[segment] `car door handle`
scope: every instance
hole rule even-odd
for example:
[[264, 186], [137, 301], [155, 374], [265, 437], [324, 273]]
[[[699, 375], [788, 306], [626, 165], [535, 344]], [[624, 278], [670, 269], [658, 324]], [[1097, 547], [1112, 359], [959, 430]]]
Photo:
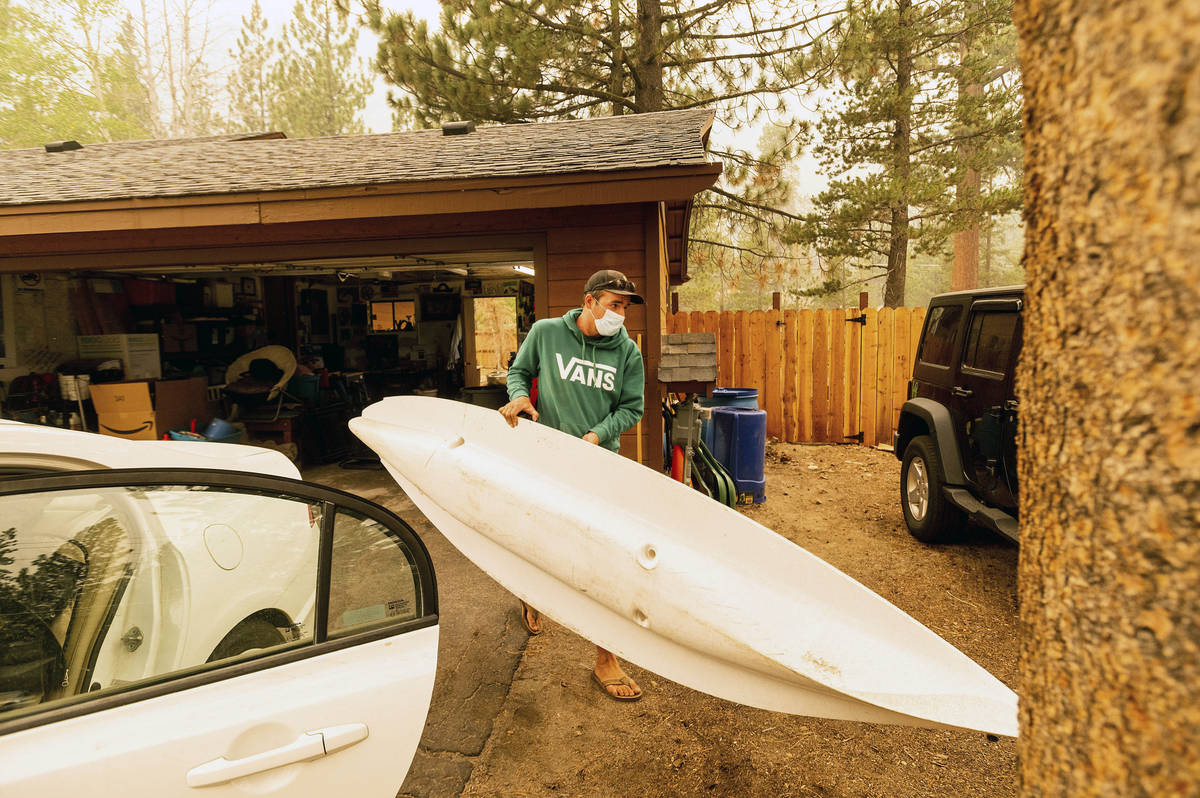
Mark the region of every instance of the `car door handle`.
[[366, 724], [357, 723], [333, 726], [303, 733], [289, 744], [240, 759], [230, 760], [223, 757], [201, 764], [188, 771], [186, 780], [188, 787], [204, 787], [223, 783], [249, 775], [326, 755], [366, 739], [369, 733]]
[[952, 394], [959, 397], [966, 398], [973, 395], [973, 390], [957, 386], [956, 386], [951, 389]]

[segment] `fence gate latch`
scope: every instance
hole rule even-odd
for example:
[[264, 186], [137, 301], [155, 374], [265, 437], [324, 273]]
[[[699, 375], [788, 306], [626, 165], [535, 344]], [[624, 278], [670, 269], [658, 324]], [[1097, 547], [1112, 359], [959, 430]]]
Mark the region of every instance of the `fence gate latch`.
[[866, 318], [865, 314], [860, 314], [859, 316], [847, 318], [844, 320], [849, 323], [857, 323], [861, 325], [865, 326], [866, 322]]

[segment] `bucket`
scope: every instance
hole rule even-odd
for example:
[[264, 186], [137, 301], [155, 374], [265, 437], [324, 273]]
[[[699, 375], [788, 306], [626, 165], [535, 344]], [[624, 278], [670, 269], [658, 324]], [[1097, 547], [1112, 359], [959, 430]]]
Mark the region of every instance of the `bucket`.
[[711, 452], [733, 478], [736, 486], [738, 504], [761, 503], [765, 501], [765, 480], [764, 475], [766, 432], [766, 412], [755, 408], [731, 406], [713, 408], [711, 426], [713, 441]]
[[224, 439], [233, 436], [237, 431], [233, 424], [223, 419], [214, 417], [205, 428], [204, 433], [205, 438], [216, 440]]
[[497, 410], [508, 402], [507, 388], [501, 386], [493, 386], [489, 387], [482, 387], [464, 388], [462, 392], [463, 398], [469, 403]]
[[311, 402], [316, 402], [318, 398], [320, 377], [315, 375], [294, 375], [287, 384], [286, 392], [300, 401]]
[[59, 374], [58, 379], [61, 397], [65, 400], [76, 401], [89, 399], [90, 395], [90, 375], [85, 374], [79, 375]]
[[[753, 388], [727, 388], [719, 387], [714, 389], [712, 397], [705, 397], [700, 400], [702, 407], [743, 407], [753, 409], [758, 409], [758, 390]], [[707, 419], [701, 419], [701, 437], [710, 451], [714, 451], [714, 443], [711, 425]]]

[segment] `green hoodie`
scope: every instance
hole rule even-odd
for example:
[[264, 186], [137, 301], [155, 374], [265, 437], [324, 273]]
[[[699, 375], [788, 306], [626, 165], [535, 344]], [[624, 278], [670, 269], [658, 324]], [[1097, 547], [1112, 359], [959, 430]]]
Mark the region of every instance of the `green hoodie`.
[[536, 405], [540, 422], [577, 437], [593, 431], [599, 438], [600, 444], [613, 451], [619, 450], [621, 433], [633, 427], [643, 416], [644, 371], [641, 353], [623, 328], [613, 336], [586, 338], [576, 324], [582, 308], [575, 308], [559, 318], [539, 320], [533, 325], [508, 372], [507, 387], [510, 400], [529, 395], [533, 379], [538, 377], [538, 397]]

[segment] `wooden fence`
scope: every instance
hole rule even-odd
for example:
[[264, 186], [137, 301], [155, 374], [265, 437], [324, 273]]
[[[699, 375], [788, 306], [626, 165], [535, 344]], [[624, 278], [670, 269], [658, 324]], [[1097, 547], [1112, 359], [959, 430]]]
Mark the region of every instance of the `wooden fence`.
[[767, 435], [787, 442], [859, 442], [867, 445], [890, 444], [906, 394], [925, 313], [925, 308], [889, 308], [861, 310], [857, 309], [681, 312], [667, 315], [667, 332], [715, 332], [718, 356], [718, 386], [757, 388], [760, 406], [767, 414]]

